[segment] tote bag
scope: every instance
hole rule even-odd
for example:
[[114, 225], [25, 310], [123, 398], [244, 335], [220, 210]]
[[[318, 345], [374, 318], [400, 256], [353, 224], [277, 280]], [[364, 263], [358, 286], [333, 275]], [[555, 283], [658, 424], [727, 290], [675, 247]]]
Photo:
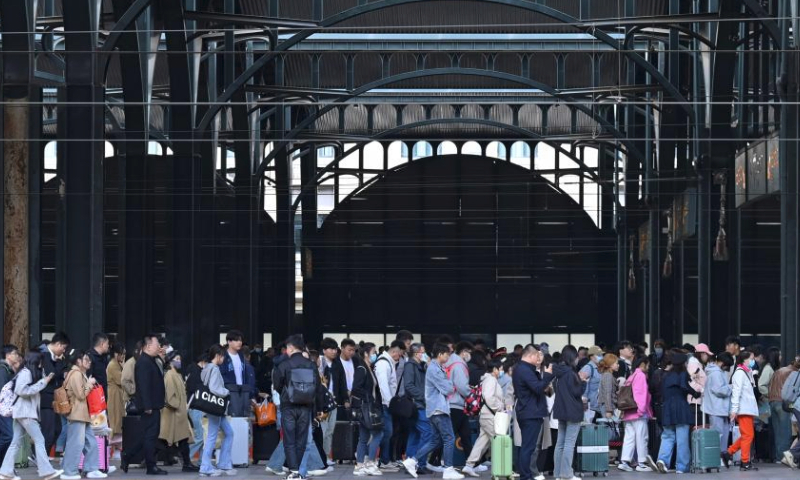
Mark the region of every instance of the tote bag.
[[230, 401], [229, 397], [223, 397], [213, 394], [209, 389], [205, 381], [203, 381], [191, 396], [188, 402], [189, 408], [198, 410], [209, 415], [220, 416], [225, 416]]

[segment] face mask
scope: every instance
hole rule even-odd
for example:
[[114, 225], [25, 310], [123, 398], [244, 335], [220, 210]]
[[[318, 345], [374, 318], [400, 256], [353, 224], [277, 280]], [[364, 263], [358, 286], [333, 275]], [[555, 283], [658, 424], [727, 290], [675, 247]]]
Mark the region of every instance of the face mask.
[[598, 355], [597, 354], [596, 359], [598, 363], [602, 361], [603, 360], [603, 356], [602, 355]]
[[505, 371], [501, 370], [499, 374], [499, 378], [503, 378], [506, 374]]
[[423, 353], [421, 356], [421, 362], [426, 363], [427, 363], [430, 361], [430, 357], [426, 354], [428, 353]]
[[659, 357], [663, 355], [663, 349], [661, 348], [655, 348], [655, 352], [658, 357], [659, 355]]
[[756, 361], [753, 359], [751, 359], [748, 364], [748, 365], [750, 369], [754, 369], [756, 366]]
[[378, 357], [376, 353], [372, 353], [369, 358], [370, 359], [370, 363], [372, 363], [374, 364], [377, 360]]
[[466, 363], [469, 363], [471, 360], [471, 354], [467, 353], [468, 354], [465, 354], [463, 358]]
[[181, 361], [179, 360], [173, 360], [172, 362], [172, 366], [177, 369], [180, 369], [181, 367]]

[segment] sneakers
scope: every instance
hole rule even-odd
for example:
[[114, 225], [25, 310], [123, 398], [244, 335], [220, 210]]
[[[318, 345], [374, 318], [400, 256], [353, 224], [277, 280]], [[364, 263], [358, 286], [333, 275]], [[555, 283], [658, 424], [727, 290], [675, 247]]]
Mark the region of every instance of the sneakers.
[[213, 470], [210, 472], [201, 472], [198, 474], [202, 477], [218, 477], [222, 475], [222, 472], [219, 470]]
[[656, 461], [657, 471], [663, 474], [669, 473], [669, 470], [666, 464], [661, 460]]
[[489, 466], [488, 468], [485, 464], [481, 464], [474, 467], [474, 470], [479, 473], [485, 472], [489, 470]]
[[461, 473], [468, 476], [473, 477], [480, 477], [479, 473], [476, 472], [475, 468], [469, 465], [465, 465], [461, 470]]
[[758, 471], [758, 468], [754, 467], [753, 466], [751, 462], [742, 462], [739, 469], [741, 471]]
[[115, 472], [117, 469], [115, 466], [111, 465], [110, 464], [107, 468], [107, 470], [106, 474], [109, 475]]
[[545, 480], [545, 478], [546, 478], [544, 474], [541, 473], [535, 477], [534, 476], [534, 480]]
[[[82, 477], [79, 475], [63, 475], [63, 474], [59, 477], [60, 479], [61, 480], [81, 480]], [[15, 477], [15, 479], [18, 478], [20, 477]]]
[[634, 470], [628, 462], [622, 461], [617, 467], [619, 470], [629, 472], [633, 472]]
[[329, 472], [325, 469], [320, 469], [318, 470], [314, 470], [308, 471], [308, 476], [311, 477], [318, 477], [326, 475]]
[[354, 476], [367, 476], [368, 474], [365, 468], [365, 465], [359, 463], [355, 465], [353, 473]]
[[330, 465], [324, 470], [329, 473], [335, 471], [334, 466]]
[[429, 463], [426, 466], [426, 468], [434, 472], [441, 473], [445, 472], [444, 471], [444, 468], [440, 466], [433, 465]]
[[[44, 480], [52, 480], [56, 478], [61, 476], [63, 474], [63, 470], [55, 470], [54, 472], [41, 478]], [[14, 476], [16, 477], [12, 477], [12, 480], [19, 480], [19, 477]]]
[[[411, 477], [417, 478], [418, 476], [416, 471], [417, 463], [416, 459], [412, 458], [407, 458], [402, 462], [405, 469]], [[429, 465], [428, 468], [431, 470], [435, 471]]]
[[781, 463], [793, 469], [798, 467], [797, 466], [794, 457], [790, 451], [785, 451], [781, 460]]
[[635, 469], [635, 471], [640, 472], [653, 472], [653, 470], [652, 468], [648, 466], [643, 464], [639, 464]]
[[[443, 476], [443, 480], [461, 480], [466, 477], [455, 470], [455, 468], [451, 466], [444, 469]], [[474, 475], [477, 476], [479, 475]]]
[[400, 471], [400, 469], [395, 462], [390, 463], [381, 465], [378, 467], [381, 472], [391, 473], [395, 473]]
[[730, 468], [731, 457], [730, 453], [727, 452], [729, 451], [725, 451], [721, 453], [721, 458], [723, 463], [726, 468]]
[[230, 476], [234, 476], [238, 473], [237, 470], [233, 469], [222, 469], [218, 470], [220, 471], [222, 475]]
[[299, 472], [293, 472], [287, 476], [287, 480], [306, 480], [306, 477], [302, 476]]
[[367, 475], [374, 476], [381, 476], [383, 475], [382, 471], [378, 467], [376, 462], [369, 461], [365, 461], [364, 465], [364, 469]]
[[104, 473], [98, 470], [94, 470], [96, 471], [88, 472], [86, 475], [87, 478], [92, 479], [100, 479], [107, 478], [107, 474]]
[[283, 476], [284, 474], [285, 473], [281, 470], [282, 471], [276, 471], [267, 466], [266, 468], [265, 466], [265, 471], [268, 475], [272, 475]]
[[658, 471], [658, 467], [654, 459], [649, 455], [647, 455], [646, 458], [645, 462], [647, 466], [651, 468], [651, 471]]
[[[15, 475], [0, 475], [0, 479], [9, 480], [21, 480], [21, 478]], [[49, 476], [45, 478], [54, 478], [56, 477], [51, 477]], [[58, 473], [58, 474], [54, 476], [59, 476], [61, 473]], [[62, 472], [63, 474], [63, 471], [58, 471]]]

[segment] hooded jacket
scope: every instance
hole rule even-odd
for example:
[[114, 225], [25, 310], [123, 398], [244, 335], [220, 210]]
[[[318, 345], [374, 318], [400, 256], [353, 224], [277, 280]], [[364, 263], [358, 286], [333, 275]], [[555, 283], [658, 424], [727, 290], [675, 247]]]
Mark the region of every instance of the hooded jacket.
[[549, 415], [544, 391], [554, 378], [552, 373], [541, 373], [532, 365], [524, 361], [520, 361], [515, 367], [512, 379], [513, 389], [513, 393], [516, 399], [515, 413], [518, 420], [533, 419], [543, 419]]
[[18, 397], [12, 408], [12, 417], [15, 419], [39, 419], [40, 411], [40, 393], [48, 383], [46, 377], [42, 378], [35, 383], [32, 383], [32, 374], [28, 368], [22, 368], [16, 378], [16, 382], [14, 392]]
[[417, 409], [425, 409], [425, 387], [426, 367], [424, 363], [415, 361], [414, 359], [410, 359], [404, 366], [403, 377], [403, 386], [406, 396], [412, 399]]
[[466, 399], [470, 392], [469, 379], [469, 368], [467, 364], [461, 356], [455, 353], [450, 355], [448, 362], [445, 365], [445, 371], [456, 389], [447, 397], [447, 399], [451, 409], [463, 410]]
[[581, 423], [584, 417], [582, 397], [584, 390], [584, 385], [577, 373], [570, 365], [560, 363], [553, 366], [554, 375], [556, 379], [555, 386], [556, 393], [552, 413], [554, 419], [571, 423]]
[[374, 366], [374, 371], [378, 384], [383, 405], [388, 407], [391, 400], [396, 394], [398, 382], [396, 370], [396, 364], [387, 351], [379, 356]]
[[734, 413], [740, 415], [759, 416], [758, 407], [755, 397], [754, 390], [755, 382], [753, 378], [752, 372], [743, 368], [744, 367], [740, 365], [736, 367], [731, 379], [731, 390], [732, 388], [730, 413]]
[[732, 389], [727, 377], [726, 373], [721, 370], [720, 367], [713, 363], [709, 363], [706, 367], [705, 371], [706, 375], [706, 381], [702, 396], [702, 411], [708, 415], [727, 417], [730, 412], [730, 398], [732, 393]]

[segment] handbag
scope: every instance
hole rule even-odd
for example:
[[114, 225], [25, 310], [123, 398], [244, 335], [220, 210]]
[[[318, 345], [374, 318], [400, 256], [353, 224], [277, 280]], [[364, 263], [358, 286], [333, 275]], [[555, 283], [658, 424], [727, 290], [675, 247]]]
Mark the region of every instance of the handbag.
[[416, 415], [416, 408], [413, 400], [404, 395], [402, 396], [398, 396], [403, 380], [403, 375], [401, 377], [396, 390], [395, 395], [390, 401], [389, 406], [389, 412], [394, 416], [406, 419], [410, 419]]
[[277, 408], [275, 404], [265, 400], [265, 401], [253, 407], [256, 419], [257, 426], [264, 427], [276, 424], [277, 420]]
[[99, 385], [96, 385], [89, 393], [86, 398], [88, 406], [89, 414], [92, 415], [97, 414], [106, 410], [107, 410], [107, 404], [103, 388]]
[[351, 407], [351, 413], [353, 421], [357, 422], [369, 430], [378, 430], [383, 428], [383, 418], [381, 406], [375, 402], [362, 401], [357, 397], [351, 397], [358, 401], [359, 405]]
[[639, 409], [635, 401], [633, 393], [633, 389], [631, 385], [624, 385], [618, 390], [617, 407], [622, 412]]
[[198, 387], [196, 391], [191, 396], [188, 401], [188, 407], [200, 411], [209, 415], [220, 416], [225, 416], [230, 401], [230, 397], [223, 397], [213, 394], [208, 387], [204, 380]]
[[125, 406], [126, 415], [131, 416], [140, 416], [142, 412], [139, 408], [135, 399], [135, 397], [131, 397], [128, 401]]

